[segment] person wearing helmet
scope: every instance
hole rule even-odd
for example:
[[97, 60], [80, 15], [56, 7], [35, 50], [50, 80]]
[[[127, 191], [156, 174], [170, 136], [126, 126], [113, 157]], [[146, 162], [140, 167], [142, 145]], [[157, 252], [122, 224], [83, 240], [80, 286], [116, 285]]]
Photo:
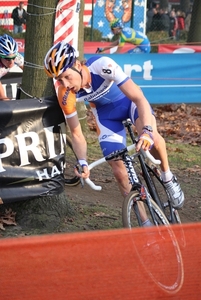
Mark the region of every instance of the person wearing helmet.
[[127, 52], [130, 53], [150, 53], [151, 49], [150, 42], [147, 36], [141, 32], [139, 31], [134, 30], [133, 28], [125, 27], [124, 26], [122, 20], [117, 18], [110, 22], [110, 27], [113, 33], [117, 38], [114, 42], [110, 44], [110, 45], [103, 48], [97, 48], [97, 49], [96, 53], [100, 53], [115, 47], [118, 47], [116, 53], [122, 53], [123, 45], [124, 47], [125, 43], [129, 43], [133, 45], [134, 47]]
[[[116, 150], [126, 147], [126, 134], [122, 122], [129, 117], [135, 126], [139, 137], [139, 141], [136, 147], [137, 152], [141, 149], [150, 150], [154, 157], [161, 160], [161, 176], [169, 192], [174, 208], [182, 208], [184, 201], [184, 195], [176, 178], [171, 172], [169, 167], [165, 141], [162, 136], [158, 133], [156, 121], [153, 111], [140, 88], [125, 74], [120, 66], [110, 57], [97, 55], [90, 58], [84, 63], [77, 59], [74, 48], [70, 45], [64, 42], [59, 42], [48, 51], [44, 61], [44, 67], [47, 75], [55, 79], [59, 85], [58, 90], [58, 99], [60, 106], [64, 113], [72, 136], [73, 148], [79, 160], [84, 172], [81, 176], [86, 179], [89, 175], [87, 160], [87, 147], [78, 118], [76, 108], [76, 101], [85, 101], [89, 102], [92, 112], [96, 120], [98, 138], [103, 155], [105, 156]], [[123, 197], [129, 193], [130, 187], [126, 170], [122, 161], [109, 161], [120, 190]]]
[[[10, 36], [6, 34], [2, 35], [4, 36], [0, 36], [0, 78], [1, 78], [6, 75], [15, 64], [21, 68], [22, 70], [24, 63], [24, 59], [22, 55], [18, 53], [18, 46], [15, 40]], [[1, 82], [0, 83], [0, 100], [10, 100], [6, 95]]]

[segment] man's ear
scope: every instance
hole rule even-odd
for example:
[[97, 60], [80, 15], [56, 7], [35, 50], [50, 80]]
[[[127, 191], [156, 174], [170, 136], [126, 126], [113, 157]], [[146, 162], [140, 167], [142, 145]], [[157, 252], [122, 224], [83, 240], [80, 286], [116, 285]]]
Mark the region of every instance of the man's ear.
[[81, 64], [79, 60], [76, 60], [76, 61], [74, 65], [77, 69], [78, 67], [79, 72], [81, 69]]

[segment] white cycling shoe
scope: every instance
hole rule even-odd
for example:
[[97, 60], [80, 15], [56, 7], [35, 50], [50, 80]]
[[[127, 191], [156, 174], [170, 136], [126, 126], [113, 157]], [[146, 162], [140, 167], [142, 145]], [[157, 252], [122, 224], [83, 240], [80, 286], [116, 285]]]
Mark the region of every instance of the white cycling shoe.
[[184, 203], [184, 195], [183, 191], [182, 191], [180, 186], [177, 181], [177, 179], [174, 175], [171, 180], [172, 181], [164, 182], [164, 185], [169, 194], [172, 204], [172, 206], [176, 209], [181, 209]]

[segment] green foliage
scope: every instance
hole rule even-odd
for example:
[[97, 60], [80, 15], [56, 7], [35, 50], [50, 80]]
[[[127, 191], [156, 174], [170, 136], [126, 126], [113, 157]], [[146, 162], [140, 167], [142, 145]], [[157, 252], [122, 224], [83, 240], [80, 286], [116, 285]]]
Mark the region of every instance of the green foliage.
[[89, 27], [85, 27], [84, 30], [84, 41], [101, 41], [102, 39], [102, 33], [97, 29], [92, 29]]
[[158, 44], [161, 43], [168, 43], [170, 41], [168, 33], [163, 31], [150, 31], [152, 32], [148, 32], [147, 35], [150, 41], [151, 45], [151, 53], [157, 53], [158, 51]]
[[150, 41], [151, 45], [151, 53], [157, 53], [158, 51], [158, 44], [181, 44], [186, 43], [187, 39], [188, 32], [186, 30], [182, 30], [180, 34], [180, 40], [178, 41], [174, 40], [169, 37], [168, 32], [162, 31], [152, 31], [147, 33], [147, 35]]
[[3, 27], [0, 26], [0, 35], [7, 34], [14, 38], [15, 39], [24, 39], [25, 37], [26, 32], [25, 34], [25, 32], [21, 33], [15, 34], [7, 29]]

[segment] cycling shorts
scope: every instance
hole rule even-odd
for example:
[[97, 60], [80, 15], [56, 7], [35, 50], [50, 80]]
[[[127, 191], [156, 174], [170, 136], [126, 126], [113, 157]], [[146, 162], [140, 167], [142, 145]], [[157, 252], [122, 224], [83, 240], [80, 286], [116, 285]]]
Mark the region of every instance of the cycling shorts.
[[[126, 132], [124, 126], [122, 122], [127, 119], [130, 118], [133, 124], [135, 124], [135, 122], [138, 117], [138, 111], [136, 106], [134, 102], [125, 97], [119, 101], [105, 105], [97, 109], [94, 105], [90, 104], [93, 113], [95, 117], [99, 142], [102, 150], [103, 155], [105, 156], [116, 150], [122, 149], [122, 148], [126, 147]], [[150, 108], [153, 114], [151, 106]]]
[[139, 45], [134, 48], [129, 50], [128, 53], [150, 53], [151, 49], [150, 45]]

